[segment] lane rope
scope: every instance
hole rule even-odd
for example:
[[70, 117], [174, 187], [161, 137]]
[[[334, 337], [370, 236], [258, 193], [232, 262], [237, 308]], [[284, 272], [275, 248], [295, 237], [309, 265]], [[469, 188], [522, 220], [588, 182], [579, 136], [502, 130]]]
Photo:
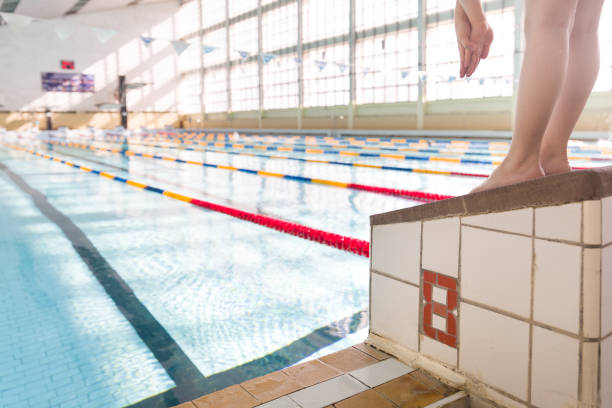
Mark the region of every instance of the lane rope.
[[222, 165], [200, 161], [186, 160], [154, 154], [143, 153], [126, 150], [97, 147], [91, 145], [75, 143], [67, 143], [65, 147], [70, 147], [79, 148], [84, 150], [101, 151], [130, 156], [174, 162], [182, 164], [188, 164], [224, 170], [240, 172], [265, 177], [269, 177], [280, 178], [305, 183], [322, 185], [339, 188], [345, 188], [376, 193], [385, 195], [396, 196], [419, 200], [436, 201], [454, 197], [453, 196], [426, 192], [368, 185], [342, 182], [331, 180], [314, 178], [257, 170]]
[[284, 233], [332, 247], [361, 256], [369, 257], [369, 242], [355, 238], [333, 233], [296, 223], [237, 209], [190, 197], [125, 178], [119, 177], [111, 173], [101, 171], [59, 158], [15, 145], [0, 143], [12, 149], [31, 154], [38, 157], [66, 165], [85, 172], [93, 174], [137, 188], [155, 193], [213, 211], [221, 213]]

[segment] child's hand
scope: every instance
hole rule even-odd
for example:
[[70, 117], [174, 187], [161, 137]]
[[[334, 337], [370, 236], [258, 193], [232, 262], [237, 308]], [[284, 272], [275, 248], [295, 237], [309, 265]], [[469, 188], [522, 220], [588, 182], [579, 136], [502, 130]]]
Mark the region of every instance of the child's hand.
[[460, 77], [462, 78], [467, 75], [468, 77], [472, 75], [481, 60], [488, 56], [490, 46], [493, 40], [493, 32], [483, 16], [483, 20], [475, 23], [470, 22], [466, 12], [458, 0], [455, 12], [455, 26], [460, 57]]

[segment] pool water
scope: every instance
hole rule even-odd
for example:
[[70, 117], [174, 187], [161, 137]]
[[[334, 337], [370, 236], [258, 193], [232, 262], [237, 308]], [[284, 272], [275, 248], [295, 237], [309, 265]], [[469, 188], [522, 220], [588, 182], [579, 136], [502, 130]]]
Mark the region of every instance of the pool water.
[[[0, 407], [83, 407], [168, 406], [364, 340], [367, 331], [368, 282], [368, 259], [116, 182], [0, 145], [0, 328]], [[96, 169], [185, 195], [361, 239], [369, 240], [369, 215], [420, 204], [415, 200], [172, 162], [50, 145], [40, 141], [51, 135], [39, 134], [28, 140], [9, 133], [0, 139]], [[235, 155], [143, 147], [133, 144], [131, 150], [238, 167], [331, 180], [456, 195], [466, 193], [483, 180], [478, 178], [432, 175]], [[493, 166], [424, 162], [287, 153], [291, 156], [421, 168], [490, 172]]]

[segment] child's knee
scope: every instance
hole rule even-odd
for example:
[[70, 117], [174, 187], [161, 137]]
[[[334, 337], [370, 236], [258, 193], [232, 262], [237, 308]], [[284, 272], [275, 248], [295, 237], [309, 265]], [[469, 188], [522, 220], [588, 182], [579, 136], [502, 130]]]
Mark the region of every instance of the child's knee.
[[569, 34], [573, 30], [577, 1], [573, 0], [565, 0], [561, 2], [548, 0], [528, 0], [528, 4], [526, 9], [525, 24], [525, 33], [526, 37], [540, 33], [544, 31], [556, 31]]

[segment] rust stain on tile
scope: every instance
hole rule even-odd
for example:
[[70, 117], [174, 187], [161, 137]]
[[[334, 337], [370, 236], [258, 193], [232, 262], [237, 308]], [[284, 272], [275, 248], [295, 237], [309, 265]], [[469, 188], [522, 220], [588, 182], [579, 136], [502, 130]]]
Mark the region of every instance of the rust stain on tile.
[[335, 403], [335, 408], [395, 408], [396, 406], [373, 389], [366, 391], [361, 393], [342, 401]]
[[422, 408], [432, 403], [443, 399], [445, 395], [429, 387], [421, 382], [415, 380], [411, 374], [407, 374], [375, 388], [374, 389], [400, 407], [413, 408]]

